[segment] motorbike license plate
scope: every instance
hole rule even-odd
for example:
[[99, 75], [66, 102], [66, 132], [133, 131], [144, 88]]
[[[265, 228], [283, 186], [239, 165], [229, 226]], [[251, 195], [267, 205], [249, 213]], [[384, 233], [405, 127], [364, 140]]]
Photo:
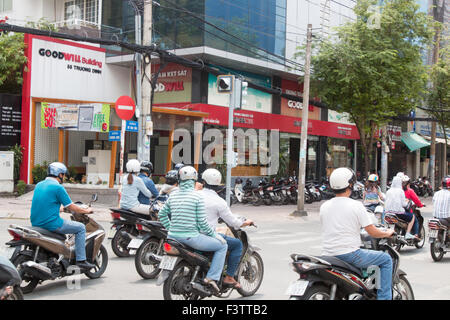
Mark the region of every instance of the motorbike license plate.
[[429, 232], [429, 237], [432, 238], [436, 238], [438, 233], [438, 230], [432, 229], [430, 229]]
[[294, 296], [303, 296], [306, 290], [309, 283], [309, 281], [303, 280], [299, 280], [294, 282], [289, 286], [289, 287], [286, 292], [287, 295]]
[[108, 234], [108, 239], [112, 239], [115, 235], [116, 231], [117, 231], [115, 227], [112, 226], [109, 231]]
[[143, 240], [141, 239], [132, 239], [128, 245], [127, 249], [138, 249], [143, 242]]
[[159, 265], [159, 268], [165, 270], [173, 270], [174, 267], [177, 261], [177, 257], [165, 255], [166, 256], [163, 256], [161, 261]]
[[260, 195], [264, 195], [264, 193], [261, 189], [259, 192]]
[[3, 247], [1, 248], [0, 249], [0, 255], [4, 256], [5, 257], [10, 260], [15, 251], [16, 248], [14, 247]]

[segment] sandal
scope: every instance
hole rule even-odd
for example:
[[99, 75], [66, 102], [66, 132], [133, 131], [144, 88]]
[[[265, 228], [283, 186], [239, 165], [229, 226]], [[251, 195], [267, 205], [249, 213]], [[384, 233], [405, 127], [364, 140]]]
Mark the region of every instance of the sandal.
[[223, 284], [231, 286], [235, 289], [240, 289], [241, 287], [240, 283], [238, 282], [233, 278], [233, 281], [231, 282], [226, 282], [224, 279]]

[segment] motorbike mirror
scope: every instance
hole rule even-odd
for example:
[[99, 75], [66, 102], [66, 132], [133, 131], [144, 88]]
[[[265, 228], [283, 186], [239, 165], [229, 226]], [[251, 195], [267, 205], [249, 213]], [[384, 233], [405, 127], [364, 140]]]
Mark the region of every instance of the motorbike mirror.
[[92, 202], [96, 202], [98, 199], [98, 194], [96, 193], [92, 195]]

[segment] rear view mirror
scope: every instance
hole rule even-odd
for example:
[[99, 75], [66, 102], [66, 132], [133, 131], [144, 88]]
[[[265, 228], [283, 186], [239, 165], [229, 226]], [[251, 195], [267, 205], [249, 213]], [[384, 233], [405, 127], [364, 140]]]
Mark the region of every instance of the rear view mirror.
[[96, 193], [92, 195], [92, 202], [96, 202], [98, 199], [98, 194]]

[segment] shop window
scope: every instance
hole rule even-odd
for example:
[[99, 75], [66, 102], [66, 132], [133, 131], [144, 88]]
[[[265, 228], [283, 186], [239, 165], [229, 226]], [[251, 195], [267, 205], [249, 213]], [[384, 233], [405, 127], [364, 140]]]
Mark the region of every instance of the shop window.
[[12, 0], [0, 0], [0, 12], [11, 11], [12, 9]]
[[352, 168], [354, 159], [353, 154], [353, 141], [351, 140], [340, 139], [328, 138], [328, 146], [326, 155], [327, 171], [327, 176], [329, 176], [334, 169], [341, 167], [348, 167]]
[[64, 3], [64, 20], [76, 19], [92, 23], [93, 24], [98, 24], [99, 10], [99, 0], [71, 0]]

